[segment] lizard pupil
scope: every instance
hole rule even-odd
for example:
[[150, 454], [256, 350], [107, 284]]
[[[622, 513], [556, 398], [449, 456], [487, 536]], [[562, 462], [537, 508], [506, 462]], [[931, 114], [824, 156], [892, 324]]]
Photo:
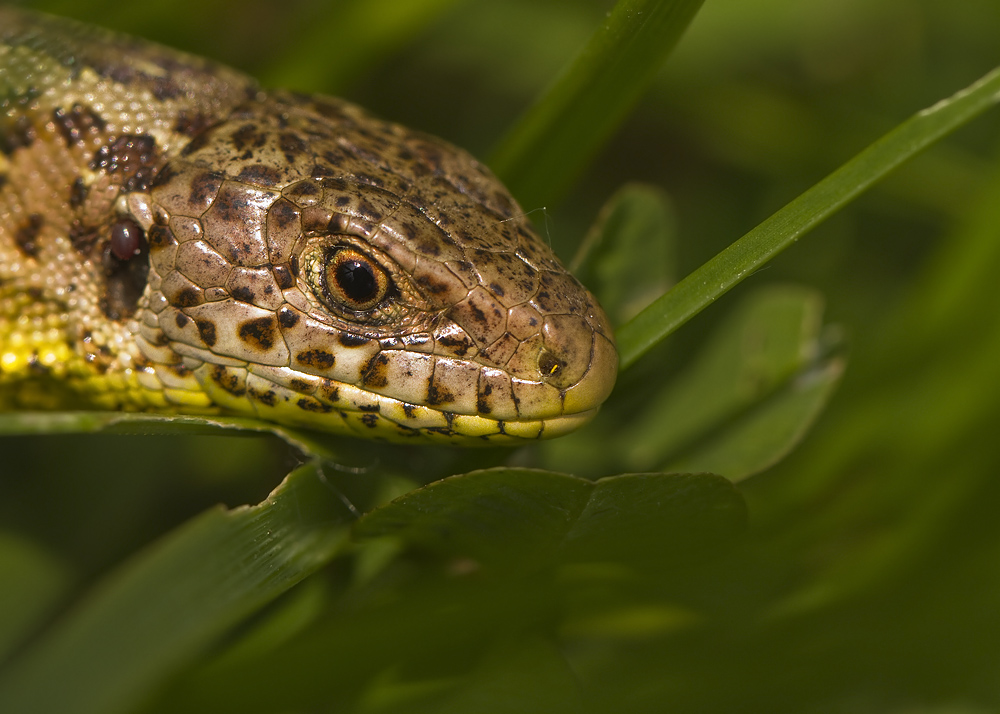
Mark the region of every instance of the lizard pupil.
[[371, 300], [378, 294], [378, 282], [370, 265], [357, 260], [349, 260], [341, 263], [337, 266], [335, 278], [343, 293], [350, 299], [359, 303], [365, 303]]

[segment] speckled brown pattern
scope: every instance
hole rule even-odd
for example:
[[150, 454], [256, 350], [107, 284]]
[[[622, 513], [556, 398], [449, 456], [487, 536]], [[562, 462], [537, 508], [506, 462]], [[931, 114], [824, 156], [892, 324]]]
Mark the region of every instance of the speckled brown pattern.
[[585, 421], [610, 392], [618, 362], [607, 319], [590, 294], [564, 270], [503, 186], [472, 156], [435, 138], [386, 122], [337, 99], [258, 90], [252, 81], [225, 68], [157, 46], [23, 11], [0, 9], [0, 375], [0, 407], [68, 406], [226, 412], [383, 438], [512, 441], [560, 434]]

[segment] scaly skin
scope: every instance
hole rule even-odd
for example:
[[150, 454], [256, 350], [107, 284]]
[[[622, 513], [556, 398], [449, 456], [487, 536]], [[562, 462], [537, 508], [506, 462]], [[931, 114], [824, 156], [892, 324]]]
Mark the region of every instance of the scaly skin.
[[56, 18], [0, 7], [0, 410], [91, 408], [248, 415], [284, 423], [384, 439], [514, 443], [566, 433], [591, 417], [613, 385], [618, 360], [607, 319], [593, 297], [561, 267], [502, 184], [470, 155], [435, 138], [375, 118], [336, 98], [260, 90], [250, 78], [207, 61]]

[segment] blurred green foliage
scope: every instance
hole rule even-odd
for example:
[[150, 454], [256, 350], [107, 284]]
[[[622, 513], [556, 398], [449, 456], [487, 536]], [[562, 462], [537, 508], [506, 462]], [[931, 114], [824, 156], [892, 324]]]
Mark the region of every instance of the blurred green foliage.
[[[908, 163], [625, 371], [601, 417], [575, 436], [520, 452], [384, 448], [340, 440], [301, 444], [328, 457], [322, 469], [304, 468], [265, 501], [302, 453], [274, 436], [187, 435], [135, 424], [150, 434], [25, 435], [0, 439], [0, 686], [0, 694], [45, 706], [35, 676], [57, 662], [103, 655], [80, 632], [134, 633], [148, 638], [132, 669], [78, 668], [60, 672], [82, 711], [627, 712], [663, 711], [974, 712], [1000, 709], [1000, 526], [991, 514], [1000, 496], [1000, 328], [994, 284], [1000, 261], [1000, 179], [993, 112]], [[625, 321], [646, 297], [642, 285], [666, 286], [683, 277], [916, 111], [967, 85], [996, 65], [1000, 5], [993, 0], [817, 0], [708, 0], [647, 94], [569, 190], [524, 204], [567, 263], [589, 231], [596, 263], [581, 255], [581, 273]], [[44, 3], [44, 8], [223, 60], [278, 86], [342, 94], [388, 117], [437, 134], [485, 156], [606, 19], [608, 0], [251, 2], [157, 0], [139, 5], [96, 1]], [[845, 365], [843, 381], [812, 431], [788, 458], [732, 488], [709, 476], [677, 481], [626, 476], [591, 482], [522, 468], [537, 465], [590, 478], [695, 463], [706, 453], [764, 467], [786, 451], [787, 438], [761, 458], [746, 451], [763, 443], [750, 427], [785, 404], [795, 404], [800, 425], [811, 421]], [[246, 532], [275, 504], [299, 515], [303, 533]], [[211, 584], [231, 576], [251, 582], [260, 600], [216, 603]], [[404, 498], [361, 518], [350, 541], [343, 536], [351, 507], [363, 513], [404, 493]], [[326, 567], [284, 549], [306, 541], [325, 553]], [[201, 528], [219, 538], [212, 550], [183, 555]], [[502, 463], [507, 470], [474, 473], [413, 492], [426, 481]], [[625, 220], [597, 209], [615, 195], [630, 205]], [[658, 187], [623, 196], [620, 187], [636, 180]], [[119, 672], [116, 706], [100, 699]], [[574, 531], [588, 544], [585, 559], [568, 544]], [[266, 594], [305, 579], [265, 608]], [[698, 400], [698, 384], [716, 388], [715, 401]], [[408, 529], [418, 549], [388, 537]], [[202, 512], [219, 502], [253, 509]], [[247, 555], [230, 574], [227, 555]], [[640, 253], [643, 234], [658, 242]]]

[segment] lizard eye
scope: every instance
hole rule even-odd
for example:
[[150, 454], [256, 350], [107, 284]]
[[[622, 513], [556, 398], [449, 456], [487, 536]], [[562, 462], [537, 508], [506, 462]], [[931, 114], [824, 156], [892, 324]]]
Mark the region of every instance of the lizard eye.
[[386, 298], [392, 284], [386, 272], [375, 260], [353, 248], [341, 246], [332, 246], [323, 251], [322, 259], [310, 266], [309, 273], [319, 288], [319, 295], [328, 305], [352, 312], [364, 312], [375, 308]]

